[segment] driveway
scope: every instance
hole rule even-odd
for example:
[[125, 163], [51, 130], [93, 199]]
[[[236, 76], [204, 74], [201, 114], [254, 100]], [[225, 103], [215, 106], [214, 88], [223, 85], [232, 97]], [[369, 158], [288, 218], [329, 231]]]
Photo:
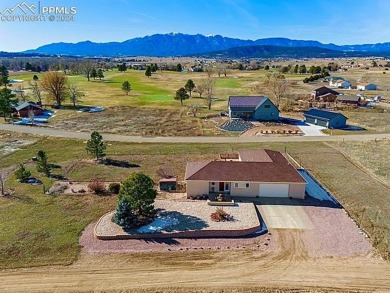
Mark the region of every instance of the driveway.
[[257, 207], [264, 220], [266, 224], [268, 229], [313, 229], [314, 226], [307, 214], [302, 206], [292, 205], [278, 204], [274, 204], [270, 203], [266, 204], [257, 205]]
[[327, 128], [325, 127], [316, 125], [308, 124], [302, 121], [298, 121], [294, 123], [296, 124], [295, 125], [299, 127], [306, 137], [307, 136], [329, 136], [321, 131]]

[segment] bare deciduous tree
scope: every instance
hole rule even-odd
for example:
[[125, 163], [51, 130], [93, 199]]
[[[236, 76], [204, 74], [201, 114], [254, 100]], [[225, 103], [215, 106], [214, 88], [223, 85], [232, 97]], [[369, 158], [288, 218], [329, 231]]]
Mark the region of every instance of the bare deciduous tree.
[[83, 72], [86, 78], [87, 78], [89, 82], [90, 80], [91, 73], [94, 68], [95, 67], [93, 62], [89, 61], [86, 61], [82, 63], [81, 62], [80, 67], [81, 71]]
[[202, 98], [202, 96], [206, 89], [205, 81], [203, 80], [196, 84], [196, 88], [193, 90], [198, 93], [200, 98]]
[[34, 95], [39, 103], [43, 102], [42, 101], [41, 91], [40, 88], [39, 84], [37, 80], [34, 80], [30, 81], [30, 84], [33, 95]]
[[76, 107], [76, 103], [79, 102], [81, 97], [85, 96], [84, 92], [80, 91], [80, 90], [77, 84], [68, 83], [68, 89], [69, 97], [72, 103], [74, 108]]
[[43, 75], [40, 86], [45, 91], [46, 91], [50, 99], [54, 100], [57, 104], [59, 106], [61, 106], [61, 103], [64, 101], [65, 97], [67, 80], [67, 76], [60, 72], [50, 71], [48, 71]]
[[215, 71], [213, 66], [210, 63], [208, 66], [207, 64], [204, 68], [204, 72], [206, 72], [208, 77], [208, 78], [212, 78], [210, 77], [214, 74], [214, 70]]
[[281, 102], [281, 101], [286, 95], [290, 87], [290, 82], [286, 79], [284, 75], [280, 73], [267, 73], [266, 75], [267, 81], [266, 79], [265, 85], [266, 89], [273, 95], [273, 101], [278, 108]]
[[218, 75], [219, 78], [222, 75], [220, 74], [224, 74], [225, 78], [227, 74], [227, 68], [226, 64], [220, 63], [219, 62], [216, 66], [216, 71]]
[[211, 110], [211, 105], [212, 105], [215, 88], [215, 80], [211, 78], [208, 78], [205, 82], [205, 92], [206, 96], [205, 98], [208, 109]]
[[196, 117], [198, 112], [200, 108], [200, 106], [193, 104], [188, 106], [187, 107], [188, 110], [191, 114], [192, 112], [193, 117]]

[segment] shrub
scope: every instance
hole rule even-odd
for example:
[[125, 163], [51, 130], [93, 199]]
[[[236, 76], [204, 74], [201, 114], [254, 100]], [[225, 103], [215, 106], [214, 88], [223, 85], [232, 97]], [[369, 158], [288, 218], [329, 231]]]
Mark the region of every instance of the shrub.
[[103, 179], [99, 178], [94, 178], [96, 179], [92, 179], [88, 185], [88, 189], [94, 193], [97, 194], [103, 194], [106, 192], [105, 183]]
[[211, 213], [211, 220], [216, 222], [220, 222], [231, 221], [233, 220], [233, 216], [232, 216], [226, 212], [221, 208], [217, 208], [215, 212]]
[[20, 180], [20, 182], [24, 182], [31, 176], [31, 172], [28, 169], [27, 170], [23, 164], [20, 164], [18, 168], [15, 172], [15, 175], [18, 180]]
[[113, 193], [114, 194], [119, 194], [120, 188], [120, 184], [118, 183], [110, 183], [108, 188], [109, 192]]

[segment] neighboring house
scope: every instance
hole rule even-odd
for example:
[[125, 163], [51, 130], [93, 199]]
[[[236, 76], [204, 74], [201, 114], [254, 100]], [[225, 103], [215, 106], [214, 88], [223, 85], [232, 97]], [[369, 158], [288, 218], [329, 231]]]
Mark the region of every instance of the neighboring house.
[[324, 77], [323, 81], [326, 82], [336, 81], [334, 82], [338, 81], [343, 80], [345, 79], [342, 77], [331, 76], [328, 76]]
[[326, 102], [334, 102], [336, 99], [337, 97], [338, 96], [331, 93], [327, 93], [325, 94], [317, 97], [318, 102], [319, 101]]
[[337, 81], [330, 81], [329, 85], [334, 88], [350, 89], [351, 87], [351, 83], [349, 81], [343, 80], [339, 80]]
[[311, 94], [311, 99], [318, 100], [320, 96], [322, 96], [326, 94], [333, 94], [335, 96], [339, 95], [339, 92], [336, 91], [327, 87], [323, 86], [313, 90]]
[[12, 111], [13, 109], [13, 116], [24, 117], [28, 117], [29, 115], [29, 113], [34, 113], [34, 115], [41, 115], [43, 111], [43, 108], [39, 105], [32, 102], [25, 102], [21, 101], [19, 102], [13, 106]]
[[229, 99], [228, 106], [229, 116], [232, 118], [237, 118], [252, 119], [262, 121], [274, 121], [279, 119], [279, 109], [274, 105], [270, 99], [264, 96], [230, 96]]
[[247, 150], [238, 152], [237, 159], [217, 160], [205, 162], [193, 162], [187, 163], [185, 178], [187, 186], [187, 197], [223, 193], [238, 197], [271, 197], [298, 198], [303, 199], [305, 196], [305, 191], [306, 181], [280, 152], [268, 150]]
[[357, 90], [365, 91], [366, 90], [377, 90], [377, 86], [376, 84], [368, 83], [359, 83], [357, 86]]
[[311, 109], [305, 112], [304, 113], [304, 121], [309, 124], [312, 124], [322, 126], [329, 128], [343, 128], [347, 126], [346, 122], [348, 118], [344, 116], [344, 115], [340, 113], [327, 111], [318, 109]]
[[362, 99], [360, 96], [352, 95], [339, 95], [338, 97], [337, 95], [336, 102], [338, 102], [344, 104], [355, 105], [359, 105], [364, 104]]

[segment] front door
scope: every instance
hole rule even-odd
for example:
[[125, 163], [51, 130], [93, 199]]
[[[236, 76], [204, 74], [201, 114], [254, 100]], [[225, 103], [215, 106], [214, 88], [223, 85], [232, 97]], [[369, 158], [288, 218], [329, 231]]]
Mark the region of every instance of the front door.
[[219, 182], [219, 191], [223, 192], [225, 189], [225, 183], [223, 182]]

